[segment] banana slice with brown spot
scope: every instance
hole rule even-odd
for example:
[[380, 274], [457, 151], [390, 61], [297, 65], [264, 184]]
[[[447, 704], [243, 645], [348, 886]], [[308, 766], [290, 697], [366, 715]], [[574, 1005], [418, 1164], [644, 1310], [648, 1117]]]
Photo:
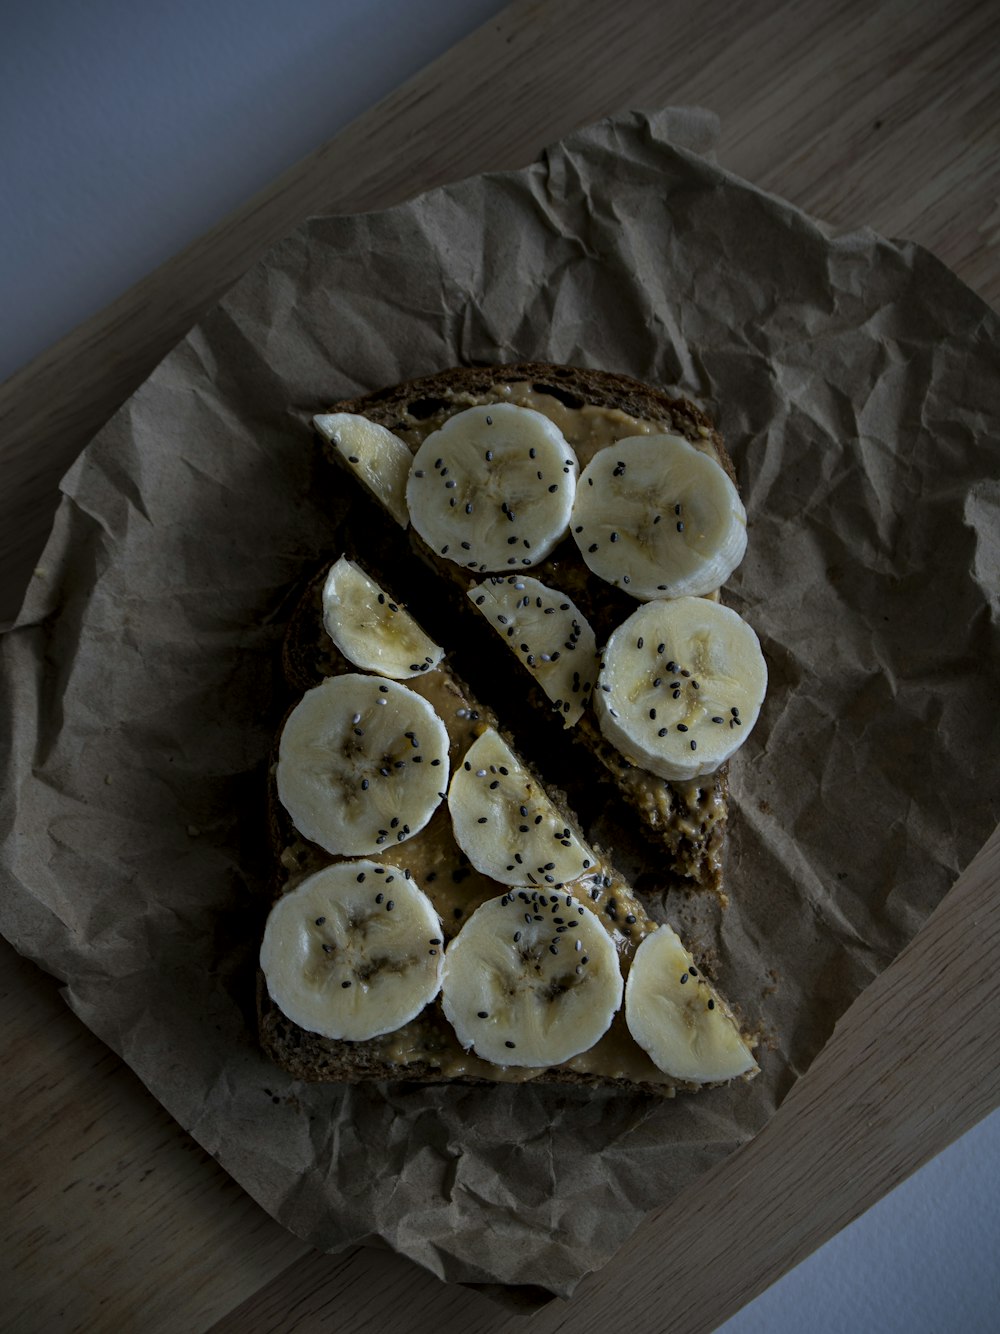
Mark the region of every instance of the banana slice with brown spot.
[[304, 1029], [332, 1038], [361, 1041], [392, 1031], [413, 1020], [438, 994], [442, 977], [443, 941], [441, 922], [432, 904], [404, 869], [363, 859], [329, 866], [309, 877], [273, 906], [265, 928], [260, 959], [270, 998], [287, 1017]]
[[597, 576], [642, 600], [707, 594], [723, 585], [744, 556], [747, 544], [746, 513], [737, 491], [720, 464], [681, 437], [667, 434], [628, 438], [598, 452], [581, 476], [571, 519], [573, 537], [586, 564]]
[[537, 411], [506, 404], [473, 407], [458, 413], [424, 440], [412, 461], [405, 493], [412, 525], [432, 551], [473, 571], [503, 571], [534, 566], [547, 556], [567, 531], [579, 470], [576, 455], [556, 425]]
[[481, 905], [447, 948], [442, 983], [442, 1007], [461, 1044], [485, 1060], [504, 1066], [542, 1067], [559, 1064], [592, 1047], [607, 1030], [621, 1004], [623, 984], [616, 949], [598, 921], [572, 894], [511, 889], [508, 894]]
[[594, 700], [600, 731], [632, 763], [668, 780], [681, 781], [713, 772], [743, 744], [757, 720], [766, 691], [767, 667], [755, 632], [735, 611], [701, 597], [646, 603], [616, 629], [606, 645]]
[[449, 773], [449, 739], [444, 723], [427, 701], [403, 685], [373, 676], [347, 674], [329, 679], [306, 693], [287, 718], [280, 739], [276, 777], [278, 796], [299, 832], [332, 854], [357, 855], [373, 853], [406, 841], [427, 824], [446, 789]]
[[444, 657], [444, 650], [430, 639], [404, 607], [395, 602], [356, 564], [342, 556], [331, 568], [323, 586], [322, 599], [324, 627], [337, 648], [354, 666], [398, 680], [409, 679], [435, 668]]
[[677, 934], [668, 925], [662, 925], [643, 940], [635, 954], [625, 986], [625, 1012], [628, 1028], [636, 1042], [647, 1052], [658, 1068], [680, 1080], [699, 1084], [721, 1082], [757, 1072], [757, 1064], [728, 1008], [694, 963]]

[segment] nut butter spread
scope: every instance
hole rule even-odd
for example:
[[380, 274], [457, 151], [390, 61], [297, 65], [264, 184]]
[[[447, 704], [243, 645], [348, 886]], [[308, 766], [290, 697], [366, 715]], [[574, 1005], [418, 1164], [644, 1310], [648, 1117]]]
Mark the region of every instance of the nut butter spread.
[[[531, 1068], [496, 1066], [462, 1049], [436, 1001], [415, 1020], [365, 1044], [376, 1062], [403, 1067], [416, 1064], [429, 1067], [446, 1077], [525, 1082], [540, 1077], [549, 1068], [672, 1087], [679, 1081], [660, 1071], [630, 1035], [621, 1009], [607, 1032], [594, 1047], [557, 1067]], [[430, 899], [442, 920], [444, 937], [451, 940], [474, 909], [507, 889], [476, 871], [455, 841], [446, 805], [442, 803], [425, 829], [394, 848], [372, 856], [372, 861], [404, 867]], [[575, 896], [589, 905], [615, 944], [625, 976], [639, 942], [657, 926], [622, 878], [595, 849], [595, 868], [571, 887]], [[433, 706], [447, 728], [453, 768], [478, 735], [497, 720], [473, 699], [464, 685], [443, 665], [406, 683]], [[299, 835], [275, 802], [283, 842], [280, 893], [286, 893], [323, 866], [338, 860]], [[324, 636], [316, 646], [314, 663], [317, 677], [354, 671]]]

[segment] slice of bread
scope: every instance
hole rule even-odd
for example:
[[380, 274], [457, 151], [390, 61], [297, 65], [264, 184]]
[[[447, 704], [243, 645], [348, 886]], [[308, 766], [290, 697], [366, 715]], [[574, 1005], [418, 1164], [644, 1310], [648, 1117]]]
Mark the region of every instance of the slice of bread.
[[[564, 766], [568, 771], [584, 762], [591, 782], [598, 777], [612, 780], [645, 835], [668, 852], [675, 883], [694, 890], [712, 890], [722, 898], [722, 854], [727, 805], [727, 764], [701, 779], [672, 783], [630, 763], [603, 737], [591, 709], [566, 733], [550, 702], [525, 668], [497, 651], [494, 633], [470, 605], [464, 591], [480, 578], [429, 549], [412, 527], [408, 528], [409, 550], [433, 573], [438, 594], [446, 598], [447, 613], [471, 647], [461, 658], [462, 667], [487, 699], [503, 699], [522, 735], [534, 743], [529, 757], [544, 766], [569, 744], [578, 756]], [[619, 374], [530, 362], [486, 367], [456, 368], [330, 406], [328, 412], [359, 414], [395, 433], [412, 451], [451, 416], [473, 405], [506, 402], [529, 406], [553, 418], [585, 466], [597, 447], [649, 429], [680, 435], [716, 460], [735, 484], [735, 471], [719, 434], [699, 407]], [[547, 558], [527, 573], [569, 595], [596, 631], [598, 646], [639, 605], [627, 594], [590, 574], [569, 536]], [[382, 510], [382, 526], [368, 547], [385, 546], [404, 579], [413, 561], [405, 558], [397, 524]], [[324, 440], [326, 456], [340, 465], [336, 451]]]
[[[415, 1020], [392, 1033], [360, 1042], [332, 1039], [304, 1030], [285, 1016], [270, 997], [262, 973], [257, 984], [261, 1044], [273, 1060], [297, 1078], [313, 1081], [407, 1080], [488, 1083], [513, 1080], [624, 1089], [671, 1097], [676, 1090], [709, 1087], [665, 1076], [631, 1037], [621, 1008], [607, 1034], [592, 1049], [560, 1065], [542, 1069], [496, 1066], [462, 1049], [436, 998]], [[455, 842], [446, 805], [441, 806], [423, 831], [372, 860], [406, 869], [435, 904], [447, 943], [481, 902], [506, 893], [517, 893], [477, 872]], [[307, 585], [289, 622], [283, 649], [284, 672], [292, 700], [327, 678], [357, 670], [336, 648], [323, 628], [322, 595], [326, 567]], [[604, 851], [591, 843], [596, 860], [592, 873], [572, 887], [579, 898], [584, 896], [615, 945], [625, 972], [637, 947], [657, 925], [651, 909], [638, 898]], [[490, 726], [503, 733], [503, 719], [481, 704], [445, 658], [441, 665], [406, 683], [432, 703], [447, 728], [453, 770], [475, 738]], [[276, 795], [277, 746], [270, 770], [269, 827], [274, 869], [273, 900], [289, 892], [314, 872], [338, 860], [298, 833]], [[564, 794], [547, 787], [548, 794], [575, 835], [583, 837]], [[398, 591], [382, 577], [378, 581], [390, 598]]]

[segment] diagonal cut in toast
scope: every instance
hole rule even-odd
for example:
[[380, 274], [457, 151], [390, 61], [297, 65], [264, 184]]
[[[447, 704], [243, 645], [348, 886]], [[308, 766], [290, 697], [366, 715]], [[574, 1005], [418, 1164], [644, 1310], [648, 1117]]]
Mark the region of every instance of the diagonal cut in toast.
[[[520, 363], [489, 367], [455, 368], [358, 398], [336, 402], [316, 423], [322, 427], [340, 414], [354, 414], [390, 431], [413, 455], [431, 434], [458, 414], [475, 405], [512, 404], [539, 412], [556, 424], [584, 468], [603, 450], [625, 438], [662, 433], [679, 436], [717, 463], [735, 487], [735, 471], [717, 430], [698, 407], [624, 376], [599, 371], [538, 363]], [[722, 855], [727, 806], [727, 763], [700, 777], [677, 781], [658, 776], [613, 745], [602, 732], [593, 709], [585, 709], [567, 733], [581, 763], [614, 784], [645, 835], [667, 851], [675, 881], [694, 890], [711, 889], [725, 901], [722, 879]], [[479, 668], [496, 659], [494, 631], [476, 612], [468, 596], [483, 575], [435, 552], [410, 524], [406, 529], [408, 553], [394, 558], [403, 570], [411, 566], [414, 554], [435, 577], [435, 587], [461, 637], [472, 646], [462, 666], [489, 697], [506, 699], [521, 736], [536, 740], [531, 757], [540, 763], [554, 747], [565, 745], [561, 715], [553, 716], [553, 704], [526, 669], [505, 662], [490, 682], [479, 676]], [[569, 535], [526, 573], [571, 599], [602, 644], [637, 605], [627, 590], [594, 576]], [[399, 524], [406, 524], [405, 501], [388, 499], [384, 476], [369, 486], [384, 523], [373, 543], [401, 550]], [[357, 472], [326, 428], [323, 445], [328, 458]]]

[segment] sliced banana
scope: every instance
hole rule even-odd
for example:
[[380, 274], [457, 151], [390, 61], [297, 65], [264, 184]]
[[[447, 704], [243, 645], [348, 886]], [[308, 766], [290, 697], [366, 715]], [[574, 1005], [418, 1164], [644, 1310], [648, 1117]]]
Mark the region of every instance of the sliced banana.
[[571, 519], [572, 533], [586, 564], [599, 577], [641, 600], [706, 594], [722, 585], [742, 560], [747, 546], [746, 513], [735, 487], [720, 464], [682, 438], [672, 434], [629, 438], [599, 451], [581, 476]]
[[713, 772], [743, 744], [756, 721], [766, 692], [767, 669], [756, 633], [735, 611], [703, 598], [689, 598], [646, 603], [614, 631], [606, 646], [594, 700], [600, 731], [630, 762], [669, 780], [680, 781]]
[[365, 860], [338, 863], [313, 874], [275, 904], [267, 920], [259, 959], [270, 997], [284, 1014], [301, 1028], [332, 1038], [362, 1041], [394, 1030], [414, 1019], [440, 990], [443, 960], [442, 924], [429, 898], [419, 889], [406, 870]]
[[359, 414], [336, 413], [313, 416], [313, 424], [332, 444], [337, 453], [365, 486], [404, 529], [409, 523], [406, 501], [406, 484], [412, 457], [406, 445], [389, 430]]
[[622, 1000], [623, 985], [616, 949], [596, 918], [571, 895], [512, 889], [508, 895], [488, 901], [478, 908], [447, 949], [442, 982], [442, 1008], [463, 1047], [474, 1050], [479, 1057], [499, 1065], [539, 1067], [559, 1064], [592, 1047], [606, 1032]]
[[537, 680], [562, 717], [565, 727], [573, 726], [581, 716], [597, 675], [596, 641], [592, 627], [570, 598], [530, 576], [518, 574], [491, 578], [467, 590], [469, 598]]
[[757, 1070], [756, 1063], [726, 1005], [701, 974], [676, 933], [668, 925], [662, 925], [642, 940], [632, 961], [625, 987], [625, 1013], [627, 1025], [635, 1041], [647, 1052], [659, 1069], [681, 1080], [700, 1084], [728, 1080]]
[[576, 455], [556, 425], [539, 412], [509, 404], [475, 406], [457, 414], [424, 440], [413, 459], [405, 492], [410, 518], [419, 535], [435, 553], [461, 565], [481, 572], [533, 566], [546, 557], [567, 531], [579, 470]]
[[448, 803], [456, 841], [476, 869], [505, 885], [549, 887], [577, 881], [595, 864], [595, 856], [572, 831], [545, 792], [492, 727], [475, 741], [456, 771], [448, 792]]
[[340, 652], [357, 667], [399, 680], [411, 678], [436, 667], [444, 657], [444, 650], [430, 639], [407, 611], [389, 598], [378, 585], [355, 563], [342, 556], [330, 569], [322, 593], [323, 619], [326, 631]]
[[306, 693], [290, 714], [281, 733], [276, 779], [279, 798], [300, 833], [336, 856], [372, 853], [412, 837], [427, 824], [446, 788], [449, 774], [448, 737], [445, 726], [430, 704], [407, 687], [371, 676], [348, 674], [331, 678]]

